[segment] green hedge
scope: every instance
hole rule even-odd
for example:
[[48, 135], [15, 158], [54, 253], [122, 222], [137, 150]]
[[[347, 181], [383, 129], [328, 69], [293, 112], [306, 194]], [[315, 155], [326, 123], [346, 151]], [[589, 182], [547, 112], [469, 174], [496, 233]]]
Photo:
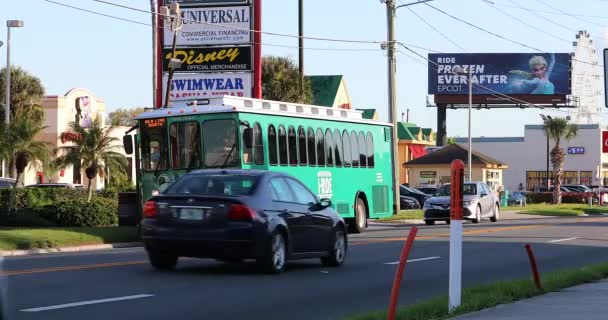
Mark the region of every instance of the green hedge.
[[56, 226], [67, 227], [97, 227], [114, 225], [118, 224], [118, 206], [117, 195], [110, 192], [95, 194], [88, 203], [86, 190], [28, 188], [14, 190], [14, 205], [10, 206], [11, 190], [0, 190], [0, 225], [24, 227], [52, 227]]
[[[596, 199], [597, 195], [594, 193], [562, 193], [562, 203], [587, 203], [589, 195]], [[544, 192], [540, 193], [526, 193], [526, 200], [528, 204], [549, 203], [553, 203], [553, 196], [552, 192]]]

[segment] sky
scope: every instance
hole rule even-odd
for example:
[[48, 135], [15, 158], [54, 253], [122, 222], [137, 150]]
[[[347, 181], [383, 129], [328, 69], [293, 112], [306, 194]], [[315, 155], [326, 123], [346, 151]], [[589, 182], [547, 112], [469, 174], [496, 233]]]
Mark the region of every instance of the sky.
[[[11, 31], [11, 64], [20, 66], [40, 78], [48, 95], [61, 95], [76, 87], [86, 88], [105, 101], [107, 110], [152, 105], [152, 68], [151, 27], [101, 16], [68, 8], [43, 0], [6, 0], [0, 13], [0, 40], [6, 42], [6, 19], [24, 19], [25, 27]], [[499, 35], [548, 52], [572, 52], [577, 30], [587, 30], [592, 36], [598, 55], [606, 45], [608, 13], [601, 17], [603, 12], [608, 12], [608, 1], [598, 0], [492, 0], [494, 7], [483, 0], [433, 0], [432, 5], [454, 16]], [[388, 121], [386, 52], [379, 45], [305, 40], [304, 68], [307, 75], [344, 75], [354, 108], [377, 108], [381, 120]], [[413, 46], [451, 53], [468, 52], [535, 52], [530, 49], [485, 33], [451, 18], [423, 4], [408, 7], [419, 16], [415, 16], [406, 6], [397, 10], [396, 39], [425, 56], [429, 52]], [[377, 0], [306, 0], [304, 4], [304, 30], [306, 36], [351, 40], [386, 41], [386, 6]], [[409, 121], [424, 127], [436, 128], [436, 108], [427, 107], [427, 63], [401, 48], [397, 56], [397, 101], [399, 117], [409, 109]], [[564, 113], [535, 109], [472, 110], [472, 136], [522, 136], [526, 124], [541, 123], [540, 113], [565, 116]], [[298, 35], [297, 0], [263, 0], [263, 31]], [[100, 3], [93, 0], [52, 0], [57, 2], [149, 24], [149, 14]], [[298, 59], [297, 38], [263, 35], [263, 55], [280, 55]], [[447, 122], [448, 136], [467, 136], [467, 111], [450, 109]], [[150, 0], [108, 0], [148, 11]], [[0, 49], [0, 67], [6, 62], [6, 45]], [[516, 8], [517, 4], [536, 11], [530, 12]], [[528, 26], [508, 16], [505, 12], [532, 26]], [[535, 10], [549, 11], [554, 13], [542, 13]]]

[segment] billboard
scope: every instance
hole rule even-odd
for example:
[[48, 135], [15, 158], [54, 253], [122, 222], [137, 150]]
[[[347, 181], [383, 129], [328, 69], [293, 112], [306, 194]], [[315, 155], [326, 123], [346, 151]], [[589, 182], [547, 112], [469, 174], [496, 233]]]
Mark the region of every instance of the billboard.
[[[252, 67], [252, 51], [250, 46], [224, 46], [222, 47], [209, 47], [187, 48], [177, 48], [175, 52], [175, 58], [181, 60], [182, 64], [180, 68], [175, 69], [175, 72], [207, 72], [230, 71], [250, 71]], [[163, 51], [163, 70], [169, 70], [168, 65], [173, 53], [171, 48], [165, 48]]]
[[[170, 102], [189, 101], [226, 95], [230, 95], [242, 97], [251, 97], [252, 92], [251, 83], [251, 73], [247, 72], [241, 73], [208, 73], [186, 74], [174, 74], [171, 83]], [[163, 92], [166, 92], [167, 78], [166, 73], [163, 77]]]
[[[520, 95], [537, 96], [540, 101], [551, 96], [563, 96], [571, 94], [570, 77], [570, 53], [487, 53], [457, 54], [443, 53], [441, 54], [429, 54], [428, 75], [428, 94], [437, 95], [468, 95], [468, 71], [472, 71], [473, 95], [492, 95], [496, 92], [508, 95]], [[461, 75], [454, 75], [454, 69], [457, 65], [465, 73]]]
[[172, 3], [179, 3], [181, 7], [196, 6], [220, 5], [246, 4], [249, 4], [249, 0], [165, 0], [163, 5], [169, 5]]
[[[233, 6], [229, 7], [213, 7], [183, 8], [181, 13], [183, 20], [183, 27], [175, 33], [177, 46], [219, 45], [226, 44], [243, 44], [251, 42], [251, 31], [250, 6]], [[163, 44], [166, 48], [172, 46], [174, 33], [165, 31], [163, 34]]]

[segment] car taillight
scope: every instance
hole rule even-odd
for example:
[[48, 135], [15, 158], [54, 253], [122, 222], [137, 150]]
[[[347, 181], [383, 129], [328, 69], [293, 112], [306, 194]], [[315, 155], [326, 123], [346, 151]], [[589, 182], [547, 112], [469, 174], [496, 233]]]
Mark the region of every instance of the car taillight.
[[255, 218], [256, 214], [254, 210], [245, 205], [239, 204], [235, 204], [231, 205], [230, 210], [228, 214], [228, 218], [229, 220], [238, 221], [251, 221]]
[[157, 216], [158, 214], [158, 209], [155, 201], [146, 201], [143, 208], [143, 216], [147, 218], [151, 218]]

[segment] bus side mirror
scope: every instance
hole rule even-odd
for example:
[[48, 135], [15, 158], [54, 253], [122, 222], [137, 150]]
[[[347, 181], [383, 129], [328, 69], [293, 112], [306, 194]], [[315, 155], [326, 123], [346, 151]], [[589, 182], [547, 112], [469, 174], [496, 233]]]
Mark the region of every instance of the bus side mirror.
[[252, 129], [250, 128], [245, 128], [243, 132], [243, 140], [246, 148], [252, 148]]
[[123, 146], [126, 154], [130, 155], [133, 154], [133, 143], [132, 136], [130, 135], [124, 135], [123, 138]]

